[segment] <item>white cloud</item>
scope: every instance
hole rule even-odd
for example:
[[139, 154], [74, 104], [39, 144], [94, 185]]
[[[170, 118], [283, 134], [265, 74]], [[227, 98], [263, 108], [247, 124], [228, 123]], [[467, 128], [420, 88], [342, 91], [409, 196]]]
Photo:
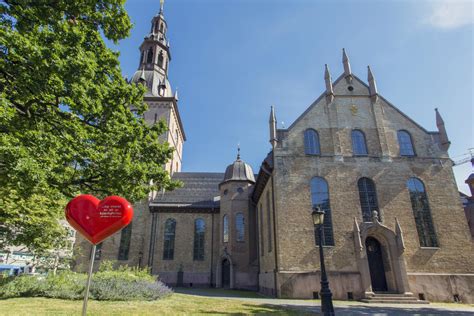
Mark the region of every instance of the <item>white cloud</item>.
[[474, 6], [472, 0], [446, 0], [442, 1], [432, 1], [431, 11], [429, 17], [424, 21], [434, 27], [444, 29], [453, 29], [457, 28], [474, 23]]

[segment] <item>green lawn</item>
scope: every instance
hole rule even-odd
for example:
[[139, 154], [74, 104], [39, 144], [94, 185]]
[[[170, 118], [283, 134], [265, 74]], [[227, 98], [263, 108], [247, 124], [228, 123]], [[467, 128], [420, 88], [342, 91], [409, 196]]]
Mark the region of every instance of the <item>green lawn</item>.
[[[258, 314], [291, 315], [305, 315], [300, 312], [267, 305], [261, 305], [235, 300], [228, 300], [216, 298], [210, 298], [176, 293], [171, 296], [161, 300], [148, 302], [138, 301], [119, 302], [103, 301], [89, 301], [88, 315], [203, 315], [220, 315], [224, 314], [233, 315]], [[11, 299], [0, 300], [0, 315], [80, 315], [82, 308], [82, 301], [71, 301], [55, 299], [39, 298], [15, 298]]]

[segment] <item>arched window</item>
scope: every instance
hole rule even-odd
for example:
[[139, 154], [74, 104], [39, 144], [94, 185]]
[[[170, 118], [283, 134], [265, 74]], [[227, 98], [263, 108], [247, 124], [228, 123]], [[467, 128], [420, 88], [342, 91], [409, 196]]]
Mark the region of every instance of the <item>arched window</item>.
[[165, 221], [164, 237], [163, 258], [163, 260], [173, 260], [174, 256], [174, 244], [175, 238], [176, 220], [171, 218], [170, 218]]
[[132, 223], [131, 223], [121, 230], [121, 237], [118, 256], [118, 260], [128, 260], [130, 244], [131, 240], [132, 227]]
[[237, 213], [236, 216], [236, 220], [235, 224], [236, 230], [236, 241], [240, 242], [244, 242], [245, 238], [245, 222], [243, 213]]
[[164, 59], [163, 54], [164, 53], [160, 52], [158, 58], [158, 66], [162, 68], [163, 68], [163, 63]]
[[411, 202], [417, 230], [421, 247], [438, 247], [437, 237], [435, 232], [430, 209], [427, 196], [424, 185], [422, 181], [416, 178], [412, 177], [407, 181], [407, 185], [410, 195]]
[[146, 63], [152, 63], [153, 61], [153, 49], [150, 47], [147, 53], [147, 59]]
[[144, 61], [144, 51], [141, 51], [140, 62], [141, 63], [145, 62]]
[[262, 257], [264, 254], [264, 241], [263, 222], [263, 209], [262, 204], [260, 204], [258, 210], [260, 215], [259, 219], [259, 223], [260, 229], [259, 228], [260, 234], [260, 253]]
[[162, 22], [160, 25], [160, 29], [159, 27], [160, 32], [163, 32], [164, 26], [164, 25]]
[[[311, 181], [311, 195], [312, 203], [313, 207], [318, 207], [325, 212], [323, 227], [322, 236], [322, 245], [334, 245], [332, 222], [328, 186], [326, 180], [320, 177], [314, 177]], [[320, 244], [319, 243], [319, 238], [317, 230], [317, 227], [315, 227], [315, 237], [316, 245]]]
[[351, 135], [352, 141], [353, 156], [354, 155], [367, 155], [368, 153], [366, 145], [366, 142], [364, 133], [360, 130], [353, 130]]
[[378, 206], [376, 191], [374, 182], [370, 179], [365, 177], [358, 180], [358, 185], [359, 195], [362, 213], [363, 221], [366, 222], [372, 222], [372, 213], [375, 209], [375, 211], [379, 212], [378, 216], [380, 221], [380, 212]]
[[229, 232], [228, 221], [228, 217], [229, 216], [225, 215], [223, 217], [223, 242], [225, 242], [225, 243], [229, 241]]
[[407, 131], [403, 130], [399, 130], [397, 133], [398, 141], [399, 142], [400, 154], [402, 156], [413, 156], [415, 155], [412, 141], [411, 136]]
[[202, 219], [197, 219], [195, 220], [194, 231], [194, 246], [193, 259], [197, 261], [201, 261], [204, 260], [204, 253], [205, 231], [205, 221]]
[[317, 132], [313, 129], [306, 129], [304, 133], [304, 140], [305, 154], [312, 155], [319, 155], [320, 153], [320, 147], [319, 136]]

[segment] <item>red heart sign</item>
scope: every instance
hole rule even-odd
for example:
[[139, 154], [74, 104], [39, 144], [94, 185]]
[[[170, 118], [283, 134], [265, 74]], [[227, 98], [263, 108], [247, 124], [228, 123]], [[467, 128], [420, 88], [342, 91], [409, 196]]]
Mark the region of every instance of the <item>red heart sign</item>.
[[129, 224], [133, 216], [133, 209], [130, 203], [124, 198], [117, 196], [110, 196], [101, 201], [92, 195], [79, 195], [70, 201], [66, 207], [66, 218], [70, 225], [74, 228], [93, 244], [97, 244]]

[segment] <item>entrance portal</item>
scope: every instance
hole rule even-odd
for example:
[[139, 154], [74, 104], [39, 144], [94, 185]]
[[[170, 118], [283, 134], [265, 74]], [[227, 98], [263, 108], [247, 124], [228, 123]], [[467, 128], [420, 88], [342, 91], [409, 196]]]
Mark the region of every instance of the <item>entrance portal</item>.
[[372, 237], [367, 237], [365, 242], [370, 273], [372, 288], [373, 291], [387, 291], [387, 285], [384, 266], [381, 246], [378, 240]]
[[230, 288], [230, 264], [229, 260], [225, 259], [222, 262], [222, 285], [223, 288]]

